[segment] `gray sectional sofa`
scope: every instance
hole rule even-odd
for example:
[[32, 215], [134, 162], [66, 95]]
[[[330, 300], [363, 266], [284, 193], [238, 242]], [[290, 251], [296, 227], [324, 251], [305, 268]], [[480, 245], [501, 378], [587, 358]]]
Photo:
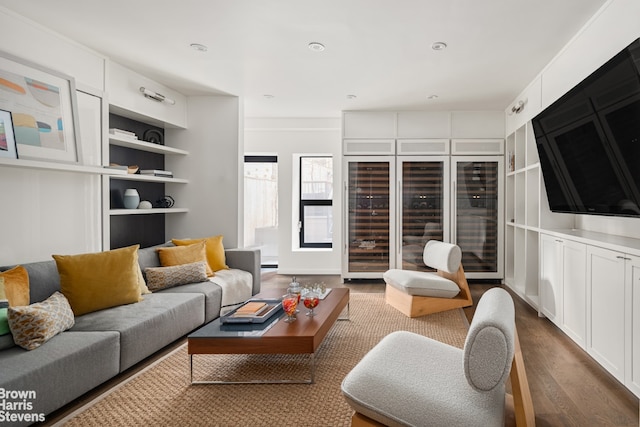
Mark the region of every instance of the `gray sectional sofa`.
[[[122, 372], [202, 325], [220, 316], [223, 289], [215, 283], [215, 276], [212, 281], [190, 284], [167, 289], [145, 295], [143, 300], [134, 304], [124, 305], [86, 314], [75, 318], [75, 325], [70, 329], [55, 336], [38, 348], [28, 351], [16, 346], [0, 351], [0, 396], [13, 392], [25, 391], [32, 392], [27, 399], [30, 404], [26, 410], [8, 412], [17, 413], [49, 414]], [[42, 301], [60, 289], [60, 282], [55, 260], [23, 264], [29, 274], [31, 303]], [[231, 268], [248, 272], [252, 275], [252, 295], [260, 292], [260, 255], [258, 250], [226, 249], [225, 253], [227, 265]], [[139, 262], [142, 268], [161, 266], [155, 246], [139, 250]], [[1, 425], [27, 425], [32, 423], [21, 421]], [[3, 408], [0, 404], [0, 420], [3, 416]], [[11, 267], [0, 267], [1, 272]], [[173, 246], [169, 243], [160, 246]]]

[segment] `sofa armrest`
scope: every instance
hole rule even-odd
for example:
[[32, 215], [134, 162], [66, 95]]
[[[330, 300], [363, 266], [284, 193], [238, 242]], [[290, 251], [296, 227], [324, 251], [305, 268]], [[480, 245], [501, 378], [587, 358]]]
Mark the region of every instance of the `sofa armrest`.
[[259, 293], [261, 288], [261, 255], [259, 249], [243, 249], [236, 248], [232, 249], [225, 249], [226, 264], [231, 268], [238, 269], [250, 272], [253, 277], [253, 284], [252, 295]]

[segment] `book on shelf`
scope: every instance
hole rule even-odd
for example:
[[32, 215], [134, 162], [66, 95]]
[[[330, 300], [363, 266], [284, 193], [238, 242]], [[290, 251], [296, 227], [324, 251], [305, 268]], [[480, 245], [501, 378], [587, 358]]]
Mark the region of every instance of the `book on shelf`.
[[115, 128], [110, 128], [109, 131], [110, 134], [115, 136], [132, 139], [138, 139], [137, 135], [133, 132], [119, 129]]
[[117, 170], [122, 170], [126, 171], [128, 170], [128, 166], [126, 165], [120, 165], [112, 163], [107, 166], [102, 166], [105, 168], [107, 168]]
[[145, 175], [157, 176], [166, 177], [173, 177], [173, 173], [171, 171], [161, 170], [157, 170], [153, 169], [151, 170], [140, 170], [140, 174]]

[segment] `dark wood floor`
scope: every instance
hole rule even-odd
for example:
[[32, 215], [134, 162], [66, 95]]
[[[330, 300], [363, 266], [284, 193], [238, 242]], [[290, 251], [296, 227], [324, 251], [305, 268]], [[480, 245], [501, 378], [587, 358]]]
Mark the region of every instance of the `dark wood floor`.
[[[516, 310], [516, 322], [536, 415], [537, 426], [624, 426], [635, 427], [639, 425], [639, 400], [546, 318], [539, 318], [536, 310], [512, 293]], [[339, 276], [298, 276], [297, 280], [303, 285], [315, 282], [324, 282], [328, 287], [345, 286], [356, 292], [384, 292], [384, 283], [380, 281], [352, 280], [343, 284]], [[291, 277], [268, 272], [263, 274], [263, 287], [285, 287], [291, 281]], [[482, 294], [495, 285], [476, 284], [471, 281], [470, 288], [474, 301], [478, 301]], [[473, 315], [474, 307], [464, 309], [469, 320]]]
[[[514, 294], [517, 326], [536, 414], [536, 421], [538, 427], [555, 426], [622, 426], [635, 427], [639, 425], [639, 400], [601, 367], [547, 319], [539, 318], [536, 311]], [[122, 374], [49, 416], [45, 425], [53, 425], [102, 393], [119, 384], [164, 356], [184, 343], [187, 339], [181, 339]], [[348, 287], [354, 292], [384, 292], [384, 282], [375, 280], [354, 280], [343, 283], [340, 276], [298, 276], [297, 280], [303, 284], [323, 282], [329, 287]], [[292, 277], [268, 271], [263, 273], [263, 288], [286, 288]], [[482, 294], [495, 285], [475, 284], [471, 280], [470, 287], [474, 301], [478, 301]], [[469, 320], [473, 315], [474, 307], [464, 309]]]

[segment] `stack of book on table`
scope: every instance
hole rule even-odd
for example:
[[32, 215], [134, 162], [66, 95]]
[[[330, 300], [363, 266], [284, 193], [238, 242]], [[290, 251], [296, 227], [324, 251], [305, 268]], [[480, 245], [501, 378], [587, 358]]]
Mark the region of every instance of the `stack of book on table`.
[[251, 300], [246, 302], [241, 306], [220, 318], [222, 323], [262, 323], [272, 317], [272, 315], [279, 311], [282, 303], [278, 300]]

